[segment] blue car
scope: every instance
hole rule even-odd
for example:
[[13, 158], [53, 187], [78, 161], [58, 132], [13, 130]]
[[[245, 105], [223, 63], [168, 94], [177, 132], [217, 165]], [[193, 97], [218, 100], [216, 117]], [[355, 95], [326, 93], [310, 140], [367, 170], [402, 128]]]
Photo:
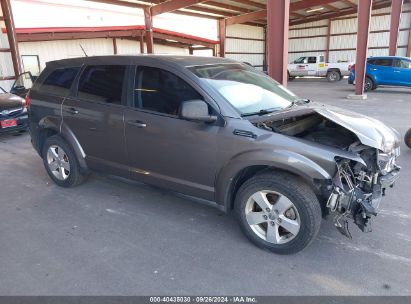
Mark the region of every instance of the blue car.
[[[371, 57], [367, 59], [366, 70], [366, 75], [364, 87], [365, 91], [375, 90], [379, 86], [396, 86], [411, 87], [411, 60], [410, 58], [394, 56], [383, 56], [379, 57]], [[351, 69], [348, 81], [349, 84], [355, 84], [355, 64]]]

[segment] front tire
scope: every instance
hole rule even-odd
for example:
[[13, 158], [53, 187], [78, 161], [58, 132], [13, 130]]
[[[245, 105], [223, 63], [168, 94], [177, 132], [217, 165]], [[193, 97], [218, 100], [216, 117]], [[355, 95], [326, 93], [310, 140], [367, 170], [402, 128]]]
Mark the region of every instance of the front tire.
[[46, 139], [42, 150], [43, 162], [46, 170], [51, 179], [58, 185], [62, 187], [73, 187], [82, 183], [85, 179], [86, 175], [82, 173], [78, 160], [74, 152], [68, 143], [64, 139], [57, 135], [55, 135]]
[[321, 207], [313, 191], [302, 180], [289, 174], [280, 172], [270, 172], [257, 175], [246, 181], [240, 188], [236, 196], [235, 203], [235, 211], [242, 230], [249, 240], [259, 247], [263, 248], [275, 253], [282, 254], [290, 254], [298, 252], [302, 250], [310, 244], [315, 238], [319, 231], [322, 219], [321, 214]]
[[411, 129], [409, 129], [406, 133], [404, 139], [406, 146], [411, 149]]

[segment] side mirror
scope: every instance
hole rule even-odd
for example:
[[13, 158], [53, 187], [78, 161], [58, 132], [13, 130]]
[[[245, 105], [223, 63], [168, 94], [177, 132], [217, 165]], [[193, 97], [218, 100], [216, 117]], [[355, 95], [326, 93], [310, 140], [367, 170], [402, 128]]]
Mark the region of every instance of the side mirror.
[[217, 118], [216, 116], [209, 115], [209, 109], [207, 103], [201, 100], [188, 100], [190, 101], [185, 101], [181, 104], [180, 109], [180, 118], [193, 121], [205, 122], [212, 123], [210, 122], [214, 122], [218, 119]]

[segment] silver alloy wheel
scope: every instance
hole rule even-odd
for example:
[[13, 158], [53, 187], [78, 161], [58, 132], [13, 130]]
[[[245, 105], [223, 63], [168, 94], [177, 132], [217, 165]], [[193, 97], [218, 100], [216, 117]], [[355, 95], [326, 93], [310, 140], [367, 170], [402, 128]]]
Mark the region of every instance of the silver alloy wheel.
[[337, 79], [337, 75], [334, 73], [330, 73], [329, 78], [331, 81], [335, 81]]
[[62, 181], [66, 180], [69, 176], [70, 172], [70, 165], [68, 157], [65, 151], [59, 146], [55, 145], [52, 145], [48, 148], [47, 153], [47, 163], [50, 170], [57, 179]]
[[293, 203], [285, 196], [275, 191], [263, 190], [253, 194], [248, 200], [245, 207], [245, 213], [248, 224], [255, 234], [265, 241], [276, 244], [284, 244], [295, 238], [300, 229], [300, 217], [297, 209]]

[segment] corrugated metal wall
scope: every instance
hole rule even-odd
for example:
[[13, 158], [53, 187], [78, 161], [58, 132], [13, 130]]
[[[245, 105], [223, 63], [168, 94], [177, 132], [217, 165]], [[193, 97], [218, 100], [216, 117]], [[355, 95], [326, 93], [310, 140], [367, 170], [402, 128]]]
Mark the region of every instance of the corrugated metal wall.
[[[328, 20], [313, 22], [290, 27], [289, 54], [289, 60], [291, 61], [301, 56], [324, 54], [327, 48], [327, 32]], [[356, 47], [357, 17], [354, 15], [331, 20], [331, 29], [329, 61], [355, 61], [356, 55]], [[368, 56], [388, 55], [390, 19], [390, 8], [386, 8], [373, 11], [373, 15], [371, 19]], [[397, 55], [405, 57], [411, 22], [411, 4], [408, 3], [403, 5], [403, 13], [401, 19]], [[322, 37], [311, 37], [309, 36], [320, 36]]]
[[260, 69], [263, 69], [265, 43], [264, 42], [264, 29], [260, 27], [244, 25], [233, 25], [226, 28], [226, 57], [236, 60], [250, 63]]
[[[20, 42], [19, 45], [20, 55], [38, 55], [40, 62], [40, 68], [44, 70], [45, 62], [67, 58], [82, 57], [84, 54], [80, 46], [81, 45], [89, 56], [100, 55], [114, 55], [113, 40], [102, 38], [100, 39], [61, 40], [55, 41], [29, 42]], [[129, 55], [140, 53], [140, 43], [136, 40], [117, 39], [117, 48], [118, 54]], [[188, 54], [188, 50], [186, 49], [156, 44], [154, 45], [155, 53], [160, 54]]]

